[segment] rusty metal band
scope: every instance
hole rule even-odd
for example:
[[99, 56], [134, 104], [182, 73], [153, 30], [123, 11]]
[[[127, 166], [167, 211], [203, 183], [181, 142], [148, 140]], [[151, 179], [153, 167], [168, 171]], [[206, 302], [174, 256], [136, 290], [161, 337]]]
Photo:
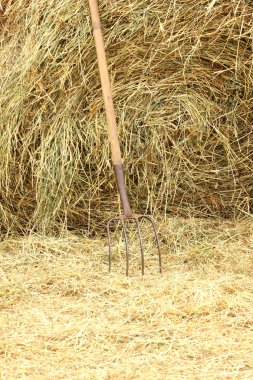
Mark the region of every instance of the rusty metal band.
[[132, 213], [128, 198], [126, 190], [126, 186], [125, 183], [123, 165], [121, 164], [115, 164], [114, 166], [114, 170], [118, 188], [122, 204], [124, 212], [124, 215], [128, 216], [132, 215]]

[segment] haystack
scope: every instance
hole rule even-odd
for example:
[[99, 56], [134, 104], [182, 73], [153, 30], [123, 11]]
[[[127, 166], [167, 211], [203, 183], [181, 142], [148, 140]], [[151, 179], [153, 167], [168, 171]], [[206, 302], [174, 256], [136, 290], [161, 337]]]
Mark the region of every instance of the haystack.
[[[253, 33], [252, 5], [250, 1], [212, 0], [130, 1], [116, 0], [112, 1], [102, 0], [100, 4], [114, 97], [130, 196], [134, 205], [139, 211], [158, 212], [164, 215], [180, 215], [236, 217], [252, 212], [253, 183], [252, 178], [253, 143], [252, 68]], [[65, 227], [93, 232], [119, 207], [110, 159], [103, 105], [87, 1], [76, 0], [11, 0], [2, 4], [0, 40], [0, 129], [0, 220], [3, 231], [22, 231], [30, 229], [58, 230]]]

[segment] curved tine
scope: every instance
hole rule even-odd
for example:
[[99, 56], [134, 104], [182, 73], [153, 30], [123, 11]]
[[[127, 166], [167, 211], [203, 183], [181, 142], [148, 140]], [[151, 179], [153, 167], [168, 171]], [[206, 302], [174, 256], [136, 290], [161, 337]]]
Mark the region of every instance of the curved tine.
[[112, 255], [111, 243], [110, 232], [110, 225], [113, 219], [110, 219], [107, 223], [107, 236], [108, 240], [109, 254], [109, 274], [111, 271]]
[[159, 266], [159, 270], [161, 274], [162, 272], [162, 261], [161, 257], [160, 244], [156, 228], [155, 224], [152, 218], [148, 216], [145, 215], [141, 215], [139, 218], [139, 220], [143, 219], [147, 219], [152, 225], [154, 232], [157, 245], [158, 250]]
[[122, 228], [124, 235], [124, 236], [126, 247], [126, 276], [128, 276], [129, 270], [129, 247], [127, 235], [126, 228], [123, 220], [121, 218], [120, 220], [122, 227]]
[[111, 272], [112, 258], [112, 249], [111, 245], [110, 230], [110, 226], [111, 222], [115, 221], [119, 221], [119, 219], [117, 218], [111, 218], [107, 223], [107, 228], [106, 226], [107, 230], [108, 243], [109, 253], [109, 273]]
[[144, 275], [144, 261], [143, 244], [142, 237], [140, 228], [140, 224], [138, 220], [135, 220], [138, 232], [139, 239], [140, 243], [141, 257], [141, 263], [142, 271], [142, 275]]

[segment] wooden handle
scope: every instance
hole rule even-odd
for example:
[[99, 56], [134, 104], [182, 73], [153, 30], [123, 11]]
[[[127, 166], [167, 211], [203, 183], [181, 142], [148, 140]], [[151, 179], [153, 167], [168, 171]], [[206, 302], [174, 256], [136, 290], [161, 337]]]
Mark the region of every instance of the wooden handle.
[[117, 165], [122, 163], [121, 153], [120, 148], [115, 114], [112, 97], [112, 93], [110, 83], [104, 43], [99, 13], [98, 4], [97, 0], [89, 0], [89, 5], [91, 14], [93, 30], [99, 69], [102, 88], [104, 102], [107, 122], [108, 126], [108, 135], [111, 147], [113, 165]]

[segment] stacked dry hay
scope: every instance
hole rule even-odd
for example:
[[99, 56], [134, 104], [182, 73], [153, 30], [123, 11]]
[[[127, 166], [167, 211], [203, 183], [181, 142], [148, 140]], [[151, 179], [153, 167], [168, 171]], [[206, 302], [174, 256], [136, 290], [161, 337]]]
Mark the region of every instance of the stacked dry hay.
[[[251, 211], [253, 191], [252, 172], [253, 133], [252, 78], [253, 21], [251, 1], [212, 0], [130, 1], [117, 0], [113, 1], [104, 0], [100, 2], [102, 22], [105, 28], [105, 37], [124, 157], [128, 172], [127, 181], [133, 202], [138, 209], [168, 213], [193, 214], [199, 216], [237, 216]], [[35, 226], [50, 229], [63, 226], [92, 230], [118, 206], [109, 154], [100, 85], [88, 9], [86, 1], [26, 0], [5, 2], [5, 13], [1, 15], [0, 88], [0, 112], [1, 116], [0, 159], [0, 214], [2, 229], [7, 230], [27, 229]]]

